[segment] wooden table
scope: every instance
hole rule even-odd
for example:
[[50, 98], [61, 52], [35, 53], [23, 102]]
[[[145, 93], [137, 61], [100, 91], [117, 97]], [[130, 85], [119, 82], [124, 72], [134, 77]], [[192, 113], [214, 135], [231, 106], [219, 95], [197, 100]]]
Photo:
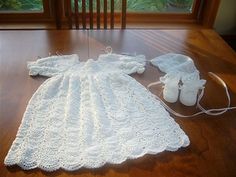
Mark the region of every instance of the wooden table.
[[[78, 176], [152, 176], [168, 177], [177, 176], [182, 177], [186, 176], [197, 177], [203, 176], [214, 177], [236, 177], [236, 110], [230, 111], [220, 116], [213, 117], [205, 115], [198, 116], [194, 118], [179, 118], [175, 117], [175, 119], [190, 138], [191, 144], [186, 148], [182, 148], [176, 152], [165, 152], [155, 155], [145, 155], [144, 157], [134, 160], [129, 160], [119, 165], [106, 165], [98, 169], [81, 169], [74, 172], [68, 172], [61, 170], [56, 171], [52, 173], [44, 172], [38, 169], [25, 171], [18, 167], [5, 167], [3, 161], [15, 137], [28, 101], [39, 86], [45, 79], [40, 77], [34, 78], [28, 76], [26, 65], [26, 61], [31, 60], [35, 60], [37, 56], [46, 57], [49, 53], [54, 54], [57, 52], [64, 54], [78, 53], [82, 61], [88, 58], [96, 58], [106, 46], [110, 45], [115, 53], [127, 52], [131, 53], [144, 54], [149, 59], [170, 52], [174, 52], [188, 55], [192, 57], [203, 78], [207, 80], [205, 95], [202, 104], [207, 108], [226, 106], [226, 100], [223, 88], [215, 81], [208, 76], [207, 72], [210, 71], [214, 72], [224, 79], [228, 86], [232, 97], [232, 105], [236, 105], [236, 54], [214, 31], [210, 30], [128, 30], [122, 31], [118, 30], [92, 31], [55, 31], [0, 31], [0, 177], [47, 176], [56, 176], [61, 177], [77, 175]], [[158, 80], [159, 76], [163, 74], [149, 64], [144, 74], [133, 76], [145, 86], [151, 82]], [[169, 105], [174, 109], [179, 112], [186, 114], [195, 112], [196, 108], [189, 108], [184, 106], [179, 103]], [[152, 88], [153, 94], [160, 94], [161, 90], [160, 85]]]

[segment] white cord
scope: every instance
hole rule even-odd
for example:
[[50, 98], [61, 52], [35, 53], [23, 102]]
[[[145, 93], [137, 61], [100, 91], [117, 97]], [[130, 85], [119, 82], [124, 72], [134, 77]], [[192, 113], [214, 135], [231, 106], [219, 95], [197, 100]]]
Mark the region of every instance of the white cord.
[[[200, 101], [202, 98], [204, 94], [204, 88], [202, 88], [197, 100], [197, 106], [201, 111], [191, 115], [185, 115], [178, 113], [172, 109], [162, 100], [157, 96], [155, 94], [155, 98], [156, 98], [159, 100], [166, 110], [167, 110], [171, 113], [179, 117], [187, 118], [188, 117], [192, 117], [205, 113], [205, 114], [215, 116], [220, 115], [228, 111], [229, 110], [236, 109], [236, 107], [230, 107], [231, 101], [227, 85], [226, 84], [220, 77], [215, 74], [211, 72], [207, 73], [209, 74], [216, 78], [223, 86], [225, 90], [228, 101], [227, 107], [221, 108], [214, 108], [206, 110], [206, 109], [201, 106]], [[156, 85], [161, 84], [161, 82], [160, 81], [151, 83], [147, 86], [149, 90], [152, 86]]]
[[101, 49], [104, 53], [108, 54], [112, 54], [112, 47], [111, 46], [107, 46], [105, 49]]

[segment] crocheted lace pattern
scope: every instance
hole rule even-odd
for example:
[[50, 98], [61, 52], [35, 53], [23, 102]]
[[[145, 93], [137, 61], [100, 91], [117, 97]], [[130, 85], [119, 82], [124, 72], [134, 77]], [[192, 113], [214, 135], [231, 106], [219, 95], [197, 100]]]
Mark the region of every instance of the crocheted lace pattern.
[[156, 154], [166, 150], [169, 151], [175, 151], [181, 147], [185, 147], [189, 145], [189, 139], [179, 126], [163, 107], [147, 89], [130, 76], [128, 74], [136, 72], [143, 73], [145, 65], [145, 57], [141, 56], [131, 57], [113, 54], [101, 55], [97, 61], [91, 59], [86, 62], [79, 62], [76, 55], [71, 55], [57, 60], [52, 57], [29, 63], [28, 67], [31, 75], [42, 75], [51, 76], [38, 89], [32, 97], [28, 104], [15, 139], [5, 159], [5, 165], [18, 165], [24, 169], [40, 168], [47, 171], [53, 171], [60, 168], [71, 171], [84, 167], [89, 168], [97, 168], [102, 166], [106, 163], [119, 164], [128, 159], [134, 159], [142, 156], [145, 154]]

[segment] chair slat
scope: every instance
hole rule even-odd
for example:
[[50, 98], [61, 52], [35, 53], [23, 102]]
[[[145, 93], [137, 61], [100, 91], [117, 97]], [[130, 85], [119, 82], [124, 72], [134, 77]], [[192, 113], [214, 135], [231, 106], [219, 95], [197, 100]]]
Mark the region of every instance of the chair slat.
[[90, 29], [93, 29], [93, 0], [89, 0], [89, 9], [90, 23]]
[[121, 17], [122, 15], [121, 20], [121, 28], [124, 29], [126, 28], [126, 10], [127, 6], [126, 8], [127, 4], [127, 0], [122, 0], [122, 8]]
[[82, 21], [83, 29], [86, 29], [86, 5], [85, 0], [82, 0]]
[[[60, 3], [64, 2], [64, 7], [66, 15], [66, 16], [68, 20], [69, 29], [73, 29], [73, 23], [75, 23], [76, 30], [77, 29], [86, 29], [87, 23], [89, 19], [89, 29], [94, 29], [94, 21], [96, 21], [97, 25], [97, 29], [108, 29], [106, 28], [114, 29], [115, 23], [115, 1], [113, 0], [107, 1], [109, 0], [103, 0], [104, 5], [103, 10], [103, 17], [101, 17], [101, 0], [91, 0], [87, 0], [88, 3], [89, 1], [89, 12], [86, 14], [87, 9], [86, 8], [86, 0], [77, 0], [73, 0], [74, 6], [74, 11], [75, 9], [74, 16], [72, 12], [72, 7], [71, 0], [52, 0], [55, 4], [55, 16], [57, 28], [60, 29], [61, 27], [61, 19], [60, 21], [61, 12], [62, 8], [60, 7]], [[119, 0], [122, 2], [121, 17], [121, 29], [125, 29], [126, 27], [126, 16], [127, 0]], [[82, 1], [82, 7], [80, 11], [78, 3]], [[96, 9], [94, 12], [94, 1], [96, 2]], [[101, 24], [103, 19], [103, 27], [101, 27]], [[110, 8], [110, 13], [108, 13], [108, 8]], [[94, 20], [94, 16], [96, 16], [96, 20]], [[87, 18], [88, 16], [89, 14], [89, 18]], [[110, 24], [107, 23], [110, 22]]]
[[71, 5], [71, 1], [69, 0], [66, 1], [67, 9], [67, 17], [68, 21], [69, 29], [72, 29], [72, 14]]
[[97, 29], [100, 29], [100, 0], [97, 0]]
[[110, 28], [113, 29], [114, 29], [114, 0], [110, 0], [112, 1], [110, 2], [111, 4], [111, 8], [110, 6], [111, 11], [110, 14]]
[[52, 2], [54, 6], [54, 12], [56, 24], [56, 28], [59, 29], [61, 29], [62, 25], [61, 21], [62, 11], [62, 1], [60, 0], [56, 0], [52, 1]]
[[122, 13], [121, 24], [121, 28], [124, 29], [126, 28], [126, 12], [127, 4], [127, 0], [122, 0]]
[[104, 13], [103, 11], [104, 15], [104, 29], [107, 29], [107, 0], [104, 0]]
[[78, 0], [74, 0], [74, 4], [75, 14], [75, 23], [76, 29], [79, 29], [79, 13], [78, 4]]

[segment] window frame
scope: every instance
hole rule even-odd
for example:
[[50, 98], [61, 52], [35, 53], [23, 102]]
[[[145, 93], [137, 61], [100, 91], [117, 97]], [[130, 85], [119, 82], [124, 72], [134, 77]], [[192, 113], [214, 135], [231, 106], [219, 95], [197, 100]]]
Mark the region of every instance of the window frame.
[[191, 13], [134, 13], [128, 12], [127, 14], [127, 18], [126, 20], [127, 24], [155, 24], [159, 27], [163, 25], [165, 27], [167, 23], [169, 27], [173, 24], [174, 28], [178, 27], [178, 24], [180, 24], [181, 28], [185, 25], [193, 25], [193, 26], [197, 25], [208, 28], [213, 28], [214, 23], [220, 3], [221, 0], [195, 0], [193, 7], [193, 12]]
[[197, 18], [200, 8], [201, 0], [194, 0], [192, 10], [193, 8], [192, 12], [188, 13], [184, 13], [178, 12], [180, 13], [172, 12], [174, 13], [156, 12], [127, 12], [127, 23], [149, 23], [170, 22], [168, 23], [175, 22], [182, 22], [193, 23], [197, 22]]
[[1, 12], [0, 10], [0, 17], [1, 15], [0, 22], [36, 22], [43, 22], [52, 21], [52, 7], [51, 9], [52, 1], [50, 0], [42, 0], [43, 6], [43, 10], [42, 12], [36, 11], [28, 11], [10, 12]]
[[[156, 12], [149, 13], [145, 13], [127, 12], [126, 19], [127, 27], [131, 26], [131, 28], [140, 27], [145, 28], [144, 24], [150, 25], [153, 27], [157, 26], [158, 28], [162, 26], [162, 24], [164, 28], [167, 25], [169, 29], [172, 26], [177, 29], [179, 25], [182, 28], [189, 25], [203, 27], [212, 28], [214, 24], [215, 19], [220, 2], [220, 0], [195, 0], [192, 13], [154, 13]], [[0, 19], [0, 23], [4, 24], [5, 23], [15, 24], [20, 23], [19, 28], [22, 28], [22, 24], [30, 23], [35, 24], [35, 23], [40, 24], [46, 24], [50, 23], [55, 25], [61, 21], [62, 23], [62, 29], [68, 29], [68, 22], [67, 17], [68, 13], [65, 8], [70, 0], [43, 0], [44, 13], [35, 12], [19, 13], [0, 13], [1, 18]], [[117, 11], [115, 14], [115, 21], [119, 23], [121, 16]], [[35, 29], [37, 29], [38, 25], [35, 25]], [[47, 25], [45, 29], [48, 29]], [[96, 17], [96, 14], [93, 16]]]

